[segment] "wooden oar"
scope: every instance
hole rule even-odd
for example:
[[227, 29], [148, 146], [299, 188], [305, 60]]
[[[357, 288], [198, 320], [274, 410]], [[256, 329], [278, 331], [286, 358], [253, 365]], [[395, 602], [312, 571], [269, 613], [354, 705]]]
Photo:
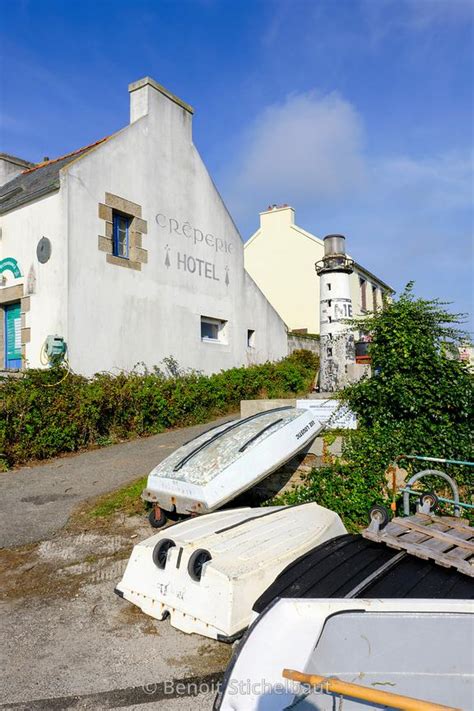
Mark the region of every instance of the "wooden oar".
[[283, 677], [287, 679], [307, 684], [311, 686], [320, 686], [324, 691], [363, 700], [372, 703], [384, 705], [402, 711], [461, 711], [463, 710], [410, 697], [389, 692], [366, 687], [356, 684], [342, 681], [336, 678], [322, 676], [302, 673], [294, 670], [284, 669], [282, 673]]

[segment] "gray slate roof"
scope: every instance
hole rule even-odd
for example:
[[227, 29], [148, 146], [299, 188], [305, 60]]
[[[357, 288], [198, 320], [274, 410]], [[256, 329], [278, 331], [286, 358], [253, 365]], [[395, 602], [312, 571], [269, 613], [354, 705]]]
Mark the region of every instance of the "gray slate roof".
[[103, 140], [85, 147], [56, 160], [50, 161], [40, 166], [19, 174], [0, 188], [0, 215], [10, 211], [24, 204], [35, 200], [47, 194], [59, 189], [59, 173], [61, 169], [105, 140]]

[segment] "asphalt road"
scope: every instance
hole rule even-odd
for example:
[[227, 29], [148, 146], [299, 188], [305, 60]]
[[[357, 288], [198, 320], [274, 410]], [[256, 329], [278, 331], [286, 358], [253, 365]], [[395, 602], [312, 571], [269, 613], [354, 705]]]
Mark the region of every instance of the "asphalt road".
[[169, 431], [164, 433], [91, 451], [55, 459], [43, 464], [19, 469], [0, 474], [0, 547], [11, 547], [39, 541], [51, 537], [66, 524], [74, 509], [82, 502], [90, 498], [110, 492], [146, 474], [175, 449], [194, 436], [221, 422], [232, 419], [239, 415], [234, 415], [201, 425]]

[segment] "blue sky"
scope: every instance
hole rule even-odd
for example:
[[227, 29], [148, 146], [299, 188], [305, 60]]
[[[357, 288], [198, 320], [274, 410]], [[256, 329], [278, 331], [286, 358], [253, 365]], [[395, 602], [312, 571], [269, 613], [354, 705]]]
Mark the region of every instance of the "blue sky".
[[454, 302], [454, 309], [472, 313], [473, 151], [473, 3], [469, 0], [181, 0], [94, 1], [0, 0], [0, 150], [32, 160], [58, 156], [113, 132], [128, 123], [128, 83], [148, 74], [195, 107], [194, 139], [245, 240], [258, 227], [258, 212], [272, 203], [290, 203], [296, 209], [296, 222], [319, 236], [337, 231], [347, 235], [349, 249], [355, 258], [398, 290], [414, 278], [418, 294]]

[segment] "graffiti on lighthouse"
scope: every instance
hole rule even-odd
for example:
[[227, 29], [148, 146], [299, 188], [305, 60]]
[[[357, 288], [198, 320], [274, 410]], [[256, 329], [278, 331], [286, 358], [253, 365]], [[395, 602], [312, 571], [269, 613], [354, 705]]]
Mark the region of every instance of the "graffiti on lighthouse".
[[348, 364], [355, 362], [355, 353], [354, 336], [348, 328], [346, 320], [352, 318], [352, 303], [350, 293], [350, 283], [349, 276], [353, 270], [353, 261], [346, 256], [345, 249], [345, 238], [341, 235], [329, 235], [324, 238], [325, 253], [322, 260], [316, 263], [316, 271], [320, 279], [320, 335], [321, 341], [320, 390], [324, 392], [333, 392], [342, 388], [348, 383], [347, 370]]

